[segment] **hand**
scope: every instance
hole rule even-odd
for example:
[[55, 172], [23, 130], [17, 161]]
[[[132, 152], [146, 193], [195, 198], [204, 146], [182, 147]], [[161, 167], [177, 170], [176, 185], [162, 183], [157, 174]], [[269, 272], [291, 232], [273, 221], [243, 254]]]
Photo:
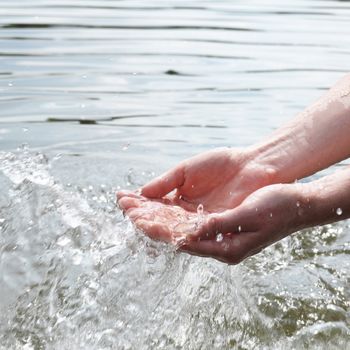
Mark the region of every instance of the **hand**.
[[297, 184], [282, 184], [267, 186], [258, 190], [245, 199], [241, 205], [236, 208], [210, 217], [184, 244], [179, 249], [191, 254], [206, 257], [211, 257], [229, 264], [237, 264], [246, 258], [259, 252], [266, 247], [294, 232], [306, 226], [307, 213], [310, 209], [308, 199], [304, 196], [303, 185]]
[[196, 211], [199, 204], [202, 204], [205, 210], [209, 212], [219, 212], [236, 206], [249, 194], [261, 187], [272, 183], [274, 172], [273, 168], [267, 168], [254, 161], [254, 156], [252, 152], [238, 150], [234, 150], [229, 148], [220, 148], [200, 154], [184, 161], [166, 173], [150, 182], [142, 188], [142, 193], [145, 197], [152, 198], [161, 198], [176, 189], [175, 197], [177, 200], [176, 204], [190, 211]]
[[[199, 222], [208, 219], [208, 215], [234, 208], [248, 195], [255, 190], [272, 182], [273, 176], [273, 169], [266, 169], [253, 160], [253, 156], [251, 152], [234, 150], [227, 148], [223, 148], [203, 153], [199, 155], [184, 161], [163, 175], [155, 179], [142, 188], [142, 195], [127, 191], [120, 191], [117, 195], [119, 205], [134, 222], [137, 227], [141, 229], [152, 238], [175, 242], [182, 237], [193, 233]], [[200, 219], [197, 214], [198, 207], [200, 214]]]

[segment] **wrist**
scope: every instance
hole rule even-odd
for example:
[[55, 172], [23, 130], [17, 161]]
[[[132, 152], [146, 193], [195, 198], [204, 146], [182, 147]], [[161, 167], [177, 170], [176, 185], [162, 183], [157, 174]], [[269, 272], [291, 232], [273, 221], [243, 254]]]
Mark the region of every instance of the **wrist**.
[[262, 179], [264, 186], [269, 185], [280, 183], [286, 183], [292, 181], [287, 181], [284, 175], [283, 166], [283, 160], [278, 158], [278, 151], [276, 148], [276, 144], [272, 141], [264, 144], [257, 144], [247, 148], [245, 151], [246, 167], [251, 169], [255, 169], [261, 179]]
[[349, 198], [350, 188], [350, 169], [347, 169], [314, 181], [302, 184], [296, 184], [299, 188], [299, 195], [304, 210], [300, 216], [299, 221], [303, 228], [326, 224], [345, 219], [350, 217], [350, 202]]

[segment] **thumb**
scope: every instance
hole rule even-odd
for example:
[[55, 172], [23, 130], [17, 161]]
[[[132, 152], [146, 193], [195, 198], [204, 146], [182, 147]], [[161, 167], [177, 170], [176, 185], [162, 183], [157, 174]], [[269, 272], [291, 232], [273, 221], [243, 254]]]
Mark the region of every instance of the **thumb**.
[[179, 165], [160, 176], [154, 179], [150, 182], [142, 187], [141, 192], [144, 196], [151, 198], [160, 198], [164, 196], [176, 188], [181, 187], [184, 183], [185, 179], [184, 174], [184, 167]]
[[253, 232], [258, 229], [258, 228], [254, 219], [257, 213], [253, 213], [252, 210], [248, 210], [242, 206], [219, 213], [211, 214], [206, 221], [195, 235], [195, 237], [190, 237], [201, 240], [212, 239], [219, 233], [223, 234], [234, 233], [249, 232]]

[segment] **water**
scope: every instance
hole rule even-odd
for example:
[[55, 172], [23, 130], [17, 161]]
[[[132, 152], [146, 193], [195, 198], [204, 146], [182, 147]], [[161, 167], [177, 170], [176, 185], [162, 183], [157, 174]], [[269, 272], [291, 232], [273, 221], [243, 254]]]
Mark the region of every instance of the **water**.
[[349, 70], [350, 5], [348, 1], [298, 0], [286, 5], [275, 0], [243, 1], [110, 1], [2, 0], [0, 6], [0, 286], [0, 349], [347, 349], [350, 344], [349, 288], [350, 276], [350, 229], [347, 221], [302, 232], [287, 238], [235, 267], [178, 253], [170, 246], [149, 240], [131, 226], [114, 204], [114, 193], [119, 188], [136, 188], [184, 158], [217, 146], [246, 146], [258, 141], [312, 101]]

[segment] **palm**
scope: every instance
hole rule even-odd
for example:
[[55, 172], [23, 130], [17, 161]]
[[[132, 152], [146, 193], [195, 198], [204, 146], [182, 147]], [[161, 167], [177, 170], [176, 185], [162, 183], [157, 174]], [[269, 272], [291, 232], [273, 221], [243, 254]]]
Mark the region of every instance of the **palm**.
[[152, 238], [177, 244], [188, 235], [194, 234], [201, 223], [209, 214], [198, 210], [198, 212], [194, 212], [177, 205], [178, 199], [169, 197], [157, 200], [153, 199], [151, 200], [143, 196], [128, 192], [119, 192], [119, 205], [127, 214], [137, 227], [146, 233]]

